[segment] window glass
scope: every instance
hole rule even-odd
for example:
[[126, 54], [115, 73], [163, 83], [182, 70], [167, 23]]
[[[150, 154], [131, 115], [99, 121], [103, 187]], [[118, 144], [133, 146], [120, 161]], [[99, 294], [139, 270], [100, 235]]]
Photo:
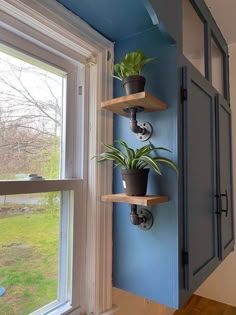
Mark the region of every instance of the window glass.
[[[60, 177], [60, 149], [62, 145], [61, 140], [62, 129], [63, 99], [65, 81], [65, 74], [53, 67], [54, 74], [48, 65], [38, 62], [34, 59], [27, 56], [24, 57], [28, 62], [15, 57], [0, 50], [0, 157], [0, 179], [25, 179], [31, 174], [35, 174], [47, 179], [54, 179]], [[17, 52], [12, 50], [16, 56]], [[18, 53], [20, 57], [24, 54]]]
[[50, 192], [48, 193], [39, 193], [20, 195], [14, 195], [0, 196], [0, 286], [6, 290], [5, 294], [0, 299], [0, 314], [13, 314], [26, 315], [58, 299], [59, 277], [60, 222], [61, 196], [60, 192]]
[[[73, 229], [73, 222], [78, 219], [74, 215], [74, 209], [77, 205], [74, 199], [73, 191], [78, 184], [78, 179], [72, 188], [68, 181], [63, 179], [66, 173], [66, 167], [70, 166], [72, 176], [74, 175], [73, 160], [68, 158], [72, 142], [65, 140], [67, 133], [74, 134], [73, 123], [67, 124], [65, 112], [69, 117], [74, 116], [76, 122], [75, 107], [77, 96], [75, 87], [77, 75], [82, 75], [77, 64], [58, 58], [42, 49], [42, 58], [23, 53], [19, 50], [0, 44], [0, 183], [4, 189], [0, 191], [0, 314], [13, 314], [26, 315], [30, 313], [37, 315], [46, 314], [61, 307], [71, 308], [72, 285]], [[73, 141], [73, 152], [77, 153], [77, 148]], [[53, 67], [54, 59], [57, 63]], [[40, 49], [34, 48], [37, 53]], [[70, 93], [70, 102], [67, 100]]]
[[224, 94], [224, 81], [223, 62], [223, 55], [215, 41], [213, 37], [211, 37], [211, 52], [212, 72], [212, 84], [223, 96]]
[[205, 76], [205, 59], [204, 38], [204, 23], [200, 18], [191, 4], [189, 0], [183, 0], [183, 53], [188, 60]]

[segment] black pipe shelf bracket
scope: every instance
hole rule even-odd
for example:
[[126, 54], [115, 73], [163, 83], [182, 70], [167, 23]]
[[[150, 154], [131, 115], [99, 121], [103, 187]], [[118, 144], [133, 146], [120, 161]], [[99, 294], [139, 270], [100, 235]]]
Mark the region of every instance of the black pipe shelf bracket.
[[149, 122], [143, 121], [145, 122], [138, 122], [136, 118], [137, 113], [144, 112], [150, 112], [161, 111], [167, 109], [167, 105], [157, 98], [151, 95], [144, 91], [142, 92], [128, 95], [105, 101], [101, 103], [101, 107], [114, 113], [123, 116], [131, 118], [129, 124], [131, 130], [135, 133], [137, 138], [141, 141], [146, 141], [152, 136], [153, 130], [152, 126]]
[[136, 204], [131, 204], [130, 220], [132, 224], [137, 226], [141, 229], [144, 230], [148, 230], [152, 227], [153, 223], [153, 217], [152, 213], [148, 210], [144, 208], [142, 208], [138, 210]]
[[141, 141], [146, 141], [152, 136], [153, 130], [152, 125], [148, 122], [145, 121], [145, 122], [138, 123], [137, 119], [136, 121], [136, 114], [144, 111], [144, 108], [140, 106], [131, 106], [133, 107], [128, 107], [123, 109], [123, 111], [129, 114], [130, 114], [130, 121], [129, 123], [131, 131], [132, 131], [137, 134], [136, 135], [137, 139]]
[[102, 201], [107, 202], [112, 202], [125, 203], [130, 204], [131, 208], [130, 215], [130, 220], [132, 224], [138, 226], [140, 229], [145, 230], [149, 230], [152, 226], [154, 221], [153, 216], [151, 212], [145, 208], [140, 208], [138, 211], [138, 205], [140, 206], [147, 207], [155, 205], [162, 203], [168, 202], [169, 200], [168, 196], [149, 195], [141, 196], [131, 196], [124, 194], [111, 194], [109, 195], [103, 195], [102, 197]]

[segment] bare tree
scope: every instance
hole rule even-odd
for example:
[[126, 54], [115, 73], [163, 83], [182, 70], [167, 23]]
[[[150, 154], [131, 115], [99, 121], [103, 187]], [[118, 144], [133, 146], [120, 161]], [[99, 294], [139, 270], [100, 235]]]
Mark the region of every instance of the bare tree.
[[[59, 132], [61, 123], [62, 94], [62, 79], [61, 77], [39, 67], [35, 66], [0, 52], [0, 177], [10, 174], [23, 173], [29, 170], [35, 171], [35, 169], [40, 171], [40, 167], [49, 159], [55, 144], [58, 143]], [[37, 160], [37, 167], [34, 165]]]

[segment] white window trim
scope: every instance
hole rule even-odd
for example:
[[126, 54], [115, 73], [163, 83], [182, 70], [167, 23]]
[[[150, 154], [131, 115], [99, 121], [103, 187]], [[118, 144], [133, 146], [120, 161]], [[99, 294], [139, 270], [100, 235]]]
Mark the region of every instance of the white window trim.
[[[98, 92], [96, 97], [88, 100], [89, 108], [87, 113], [89, 121], [89, 132], [87, 140], [89, 156], [93, 156], [101, 150], [101, 143], [112, 143], [113, 118], [110, 113], [101, 110], [100, 102], [112, 97], [112, 80], [109, 71], [113, 58], [107, 60], [108, 52], [113, 57], [113, 44], [91, 28], [78, 17], [66, 10], [63, 6], [52, 0], [40, 2], [36, 0], [0, 0], [0, 23], [5, 23], [13, 18], [31, 27], [32, 34], [27, 34], [32, 36], [35, 31], [39, 31], [45, 42], [48, 38], [64, 45], [80, 62], [86, 60], [88, 64], [87, 71], [92, 79], [91, 85], [96, 86]], [[112, 170], [110, 166], [97, 164], [94, 160], [88, 164], [87, 185], [83, 187], [83, 194], [86, 205], [81, 212], [79, 228], [80, 236], [79, 252], [81, 256], [78, 268], [78, 275], [81, 280], [74, 299], [81, 301], [81, 308], [68, 313], [73, 315], [92, 314], [112, 314], [115, 309], [112, 305], [112, 204], [101, 203], [101, 195], [112, 192]]]

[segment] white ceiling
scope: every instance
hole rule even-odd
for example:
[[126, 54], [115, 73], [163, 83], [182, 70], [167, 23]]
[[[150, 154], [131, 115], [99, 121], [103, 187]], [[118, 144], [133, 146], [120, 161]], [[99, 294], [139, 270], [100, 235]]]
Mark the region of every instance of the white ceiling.
[[205, 0], [205, 1], [209, 8], [215, 20], [226, 40], [228, 44], [236, 43], [236, 0]]

